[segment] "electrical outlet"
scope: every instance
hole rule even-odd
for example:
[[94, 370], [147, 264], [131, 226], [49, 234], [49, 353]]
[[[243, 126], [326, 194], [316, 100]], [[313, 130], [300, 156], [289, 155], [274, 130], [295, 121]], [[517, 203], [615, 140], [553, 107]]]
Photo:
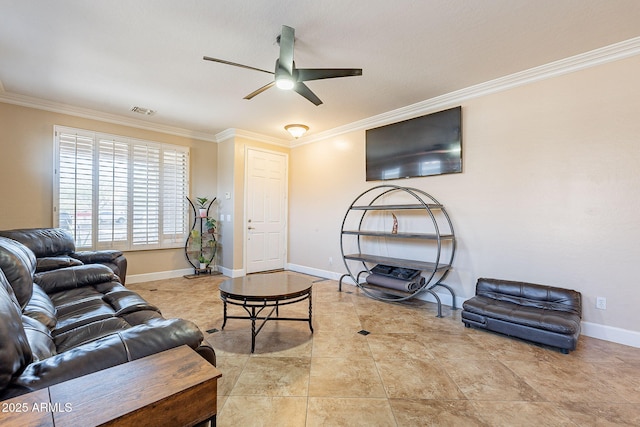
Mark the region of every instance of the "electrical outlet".
[[331, 265], [333, 264], [333, 258], [331, 257], [330, 256], [328, 260], [330, 266]]
[[604, 297], [597, 297], [596, 300], [596, 307], [597, 309], [606, 310], [606, 298]]

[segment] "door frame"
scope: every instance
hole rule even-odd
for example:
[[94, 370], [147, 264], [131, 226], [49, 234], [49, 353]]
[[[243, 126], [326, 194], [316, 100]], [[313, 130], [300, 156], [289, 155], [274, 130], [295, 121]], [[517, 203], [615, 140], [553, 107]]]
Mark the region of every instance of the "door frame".
[[248, 267], [247, 247], [248, 235], [248, 211], [249, 189], [249, 151], [256, 151], [280, 156], [284, 157], [285, 162], [284, 179], [284, 199], [283, 220], [284, 224], [283, 241], [283, 268], [286, 269], [288, 257], [288, 236], [289, 186], [288, 178], [289, 154], [284, 152], [251, 146], [245, 146], [244, 153], [244, 195], [243, 218], [242, 226], [243, 228], [243, 239], [242, 243], [243, 247], [243, 270], [246, 276]]

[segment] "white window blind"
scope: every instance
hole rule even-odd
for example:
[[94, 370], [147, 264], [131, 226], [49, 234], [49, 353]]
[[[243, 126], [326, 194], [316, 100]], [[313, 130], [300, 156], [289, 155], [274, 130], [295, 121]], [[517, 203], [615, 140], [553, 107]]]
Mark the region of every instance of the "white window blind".
[[68, 229], [73, 235], [78, 248], [135, 250], [180, 247], [184, 242], [188, 228], [187, 204], [189, 168], [189, 148], [57, 126], [54, 139], [56, 158], [54, 182], [55, 188], [54, 212], [56, 225]]

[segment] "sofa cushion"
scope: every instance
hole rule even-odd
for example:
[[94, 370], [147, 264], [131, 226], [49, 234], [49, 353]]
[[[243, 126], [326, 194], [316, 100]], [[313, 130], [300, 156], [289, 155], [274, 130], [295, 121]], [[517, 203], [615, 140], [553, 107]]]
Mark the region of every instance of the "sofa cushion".
[[12, 288], [16, 298], [21, 308], [25, 307], [32, 295], [33, 287], [33, 275], [35, 271], [36, 261], [34, 253], [24, 245], [10, 238], [0, 237], [0, 268], [3, 272]]
[[8, 237], [20, 242], [26, 246], [39, 258], [69, 254], [75, 251], [75, 245], [72, 235], [66, 230], [59, 228], [34, 228], [32, 229], [24, 229], [6, 230], [0, 231], [0, 236]]
[[115, 311], [107, 304], [100, 299], [93, 299], [89, 300], [84, 300], [76, 304], [70, 304], [63, 307], [58, 307], [58, 318], [56, 328], [52, 332], [54, 336], [90, 323], [105, 320], [115, 316]]
[[56, 354], [57, 354], [56, 347], [51, 336], [49, 329], [44, 325], [38, 321], [28, 316], [23, 316], [22, 321], [26, 336], [32, 353], [33, 361], [43, 360]]
[[33, 286], [33, 295], [23, 310], [23, 314], [37, 320], [44, 325], [51, 329], [55, 327], [57, 321], [56, 310], [52, 301], [42, 288], [35, 284]]
[[549, 331], [557, 333], [570, 335], [580, 331], [580, 317], [576, 314], [563, 311], [544, 309], [519, 304], [507, 301], [499, 300], [484, 296], [478, 295], [464, 302], [464, 310], [468, 312], [512, 323]]
[[158, 308], [149, 303], [136, 293], [128, 290], [124, 290], [116, 292], [112, 292], [105, 294], [103, 300], [109, 304], [115, 311], [117, 316], [122, 316], [132, 312], [144, 310], [152, 310], [160, 312]]
[[106, 282], [117, 281], [117, 277], [112, 270], [105, 266], [100, 264], [92, 264], [88, 265], [82, 265], [59, 269], [36, 274], [34, 278], [34, 282], [41, 286], [45, 292], [50, 293], [58, 292]]
[[476, 295], [483, 296], [497, 300], [513, 303], [518, 305], [548, 310], [562, 311], [572, 313], [581, 317], [582, 310], [581, 303], [581, 294], [573, 290], [529, 283], [496, 279], [481, 278], [477, 280], [476, 289]]
[[121, 318], [113, 317], [97, 322], [89, 323], [57, 334], [54, 338], [55, 345], [60, 353], [70, 349], [101, 338], [117, 332], [125, 330], [132, 326]]
[[22, 324], [22, 319], [20, 308], [10, 285], [2, 271], [0, 269], [0, 389], [4, 388], [11, 380], [13, 376], [20, 373], [32, 360], [32, 355], [28, 340]]
[[81, 302], [91, 300], [101, 300], [104, 295], [92, 287], [86, 287], [84, 288], [80, 288], [48, 294], [57, 310], [62, 309], [69, 305], [74, 305]]

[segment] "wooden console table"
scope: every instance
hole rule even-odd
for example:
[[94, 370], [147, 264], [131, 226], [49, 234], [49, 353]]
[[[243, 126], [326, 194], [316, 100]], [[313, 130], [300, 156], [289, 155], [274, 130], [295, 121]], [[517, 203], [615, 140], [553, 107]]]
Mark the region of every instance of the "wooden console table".
[[191, 426], [210, 419], [215, 426], [217, 407], [217, 379], [223, 374], [187, 346], [182, 346], [71, 380], [0, 403], [11, 402], [29, 409], [35, 404], [48, 410], [37, 412], [32, 410], [21, 413], [0, 414], [0, 425], [5, 426], [24, 426], [28, 425], [64, 427], [79, 426], [155, 426], [160, 425]]

